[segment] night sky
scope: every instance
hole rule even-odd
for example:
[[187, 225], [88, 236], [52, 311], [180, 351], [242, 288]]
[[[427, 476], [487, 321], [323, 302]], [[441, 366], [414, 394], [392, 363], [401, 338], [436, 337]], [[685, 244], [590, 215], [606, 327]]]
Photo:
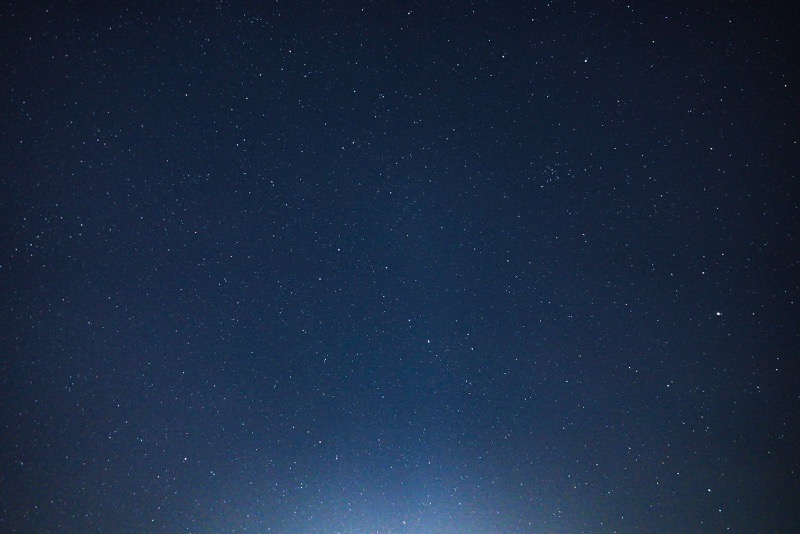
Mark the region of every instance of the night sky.
[[0, 531], [25, 533], [154, 532], [401, 533], [800, 532], [800, 448], [800, 198], [798, 191], [800, 100], [800, 17], [792, 2], [599, 3], [595, 2], [233, 2], [209, 3], [3, 2], [0, 8], [0, 384]]

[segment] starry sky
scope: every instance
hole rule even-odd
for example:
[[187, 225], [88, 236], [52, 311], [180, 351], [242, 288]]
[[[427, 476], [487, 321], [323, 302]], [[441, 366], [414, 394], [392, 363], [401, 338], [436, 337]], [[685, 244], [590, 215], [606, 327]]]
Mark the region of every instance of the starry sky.
[[798, 11], [788, 2], [423, 2], [2, 2], [0, 182], [0, 531], [22, 533], [157, 532], [399, 533], [798, 532], [800, 389], [798, 131]]

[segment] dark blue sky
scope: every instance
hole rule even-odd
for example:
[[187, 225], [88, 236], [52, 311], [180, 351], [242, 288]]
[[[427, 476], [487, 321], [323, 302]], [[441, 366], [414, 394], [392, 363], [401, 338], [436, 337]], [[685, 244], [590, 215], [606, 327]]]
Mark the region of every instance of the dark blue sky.
[[798, 12], [787, 3], [676, 3], [508, 2], [240, 2], [107, 5], [4, 2], [0, 8], [2, 78], [0, 304], [0, 530], [7, 532], [392, 532], [397, 533], [798, 532], [799, 325], [798, 202]]

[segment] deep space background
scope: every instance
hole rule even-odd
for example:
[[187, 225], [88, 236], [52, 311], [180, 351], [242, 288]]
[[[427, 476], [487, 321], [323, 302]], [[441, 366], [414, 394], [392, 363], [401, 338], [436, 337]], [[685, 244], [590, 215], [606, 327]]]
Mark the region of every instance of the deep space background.
[[800, 532], [800, 384], [798, 133], [800, 114], [800, 17], [794, 2], [352, 2], [1, 2], [0, 28], [0, 532], [162, 532], [395, 533]]

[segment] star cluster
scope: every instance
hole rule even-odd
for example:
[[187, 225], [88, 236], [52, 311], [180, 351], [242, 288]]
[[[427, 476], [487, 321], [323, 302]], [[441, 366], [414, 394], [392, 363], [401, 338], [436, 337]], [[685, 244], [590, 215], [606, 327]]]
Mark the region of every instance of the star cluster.
[[661, 6], [613, 2], [232, 2], [3, 4], [2, 64], [0, 308], [0, 429], [0, 530], [7, 532], [378, 532], [462, 533], [637, 532], [790, 532], [798, 530], [798, 297], [798, 55], [794, 46], [798, 17], [792, 8], [739, 2]]

